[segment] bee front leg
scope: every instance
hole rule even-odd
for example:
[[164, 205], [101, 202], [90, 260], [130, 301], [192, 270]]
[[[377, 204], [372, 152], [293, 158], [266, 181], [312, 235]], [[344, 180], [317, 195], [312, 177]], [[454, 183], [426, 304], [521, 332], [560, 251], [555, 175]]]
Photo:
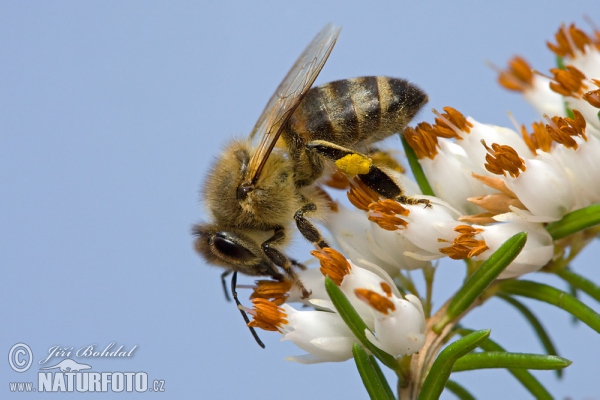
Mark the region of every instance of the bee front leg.
[[406, 196], [400, 186], [384, 171], [372, 163], [372, 161], [368, 156], [355, 151], [326, 141], [319, 140], [307, 143], [307, 148], [315, 151], [326, 158], [334, 161], [337, 167], [349, 176], [357, 176], [363, 183], [382, 197], [388, 199], [392, 199], [404, 204], [425, 204], [426, 207], [430, 206], [430, 201], [426, 199], [414, 199]]
[[308, 298], [311, 294], [304, 286], [297, 274], [292, 267], [301, 265], [294, 260], [290, 259], [273, 246], [281, 242], [285, 239], [285, 233], [283, 228], [277, 228], [273, 236], [261, 244], [262, 251], [274, 264], [282, 268], [287, 276], [302, 292], [302, 298]]

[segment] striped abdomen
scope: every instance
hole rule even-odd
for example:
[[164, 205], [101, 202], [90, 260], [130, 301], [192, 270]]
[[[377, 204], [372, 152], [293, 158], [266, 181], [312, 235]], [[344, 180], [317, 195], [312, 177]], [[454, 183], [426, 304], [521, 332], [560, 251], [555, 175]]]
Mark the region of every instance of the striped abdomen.
[[310, 89], [290, 120], [288, 126], [290, 131], [299, 135], [306, 141], [315, 140], [324, 140], [347, 147], [362, 147], [383, 139], [395, 133], [401, 132], [428, 99], [424, 92], [404, 79], [399, 79], [382, 76], [371, 76], [335, 81]]

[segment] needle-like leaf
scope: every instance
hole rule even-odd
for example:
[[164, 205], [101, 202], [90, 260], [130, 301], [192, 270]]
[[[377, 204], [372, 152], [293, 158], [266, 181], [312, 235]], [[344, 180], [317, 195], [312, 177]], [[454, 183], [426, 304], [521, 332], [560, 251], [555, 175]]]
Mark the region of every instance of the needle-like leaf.
[[380, 370], [375, 359], [367, 354], [363, 347], [359, 343], [354, 343], [352, 351], [356, 365], [364, 385], [371, 399], [396, 399], [392, 391]]

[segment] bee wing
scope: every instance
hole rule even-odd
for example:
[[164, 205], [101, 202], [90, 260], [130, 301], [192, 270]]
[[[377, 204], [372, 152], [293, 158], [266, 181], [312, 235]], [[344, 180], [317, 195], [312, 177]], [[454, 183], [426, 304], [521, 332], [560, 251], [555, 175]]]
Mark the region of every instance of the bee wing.
[[324, 65], [338, 38], [341, 28], [328, 24], [321, 30], [305, 49], [285, 77], [267, 104], [251, 133], [250, 138], [261, 138], [257, 148], [249, 163], [247, 176], [251, 179], [244, 184], [254, 185], [257, 181], [264, 166], [280, 135], [285, 123], [293, 113], [316, 78]]

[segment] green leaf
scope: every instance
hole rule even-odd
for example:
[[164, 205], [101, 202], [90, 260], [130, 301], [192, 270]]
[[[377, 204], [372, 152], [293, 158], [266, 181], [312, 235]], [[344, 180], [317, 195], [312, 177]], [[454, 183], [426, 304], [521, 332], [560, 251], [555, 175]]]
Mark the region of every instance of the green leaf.
[[489, 337], [491, 330], [482, 330], [471, 333], [452, 343], [442, 350], [432, 365], [423, 384], [418, 400], [436, 399], [440, 396], [451, 373], [456, 361], [467, 354], [477, 347]]
[[600, 315], [583, 303], [571, 295], [565, 292], [548, 285], [525, 280], [507, 280], [500, 282], [499, 287], [505, 294], [516, 295], [527, 297], [542, 301], [558, 307], [568, 312], [573, 315], [596, 331], [600, 333]]
[[495, 352], [486, 352], [474, 353], [466, 355], [455, 362], [452, 372], [456, 372], [480, 369], [498, 368], [548, 370], [568, 367], [572, 362], [559, 356], [521, 353]]
[[567, 268], [564, 268], [553, 272], [557, 275], [563, 279], [567, 282], [573, 287], [582, 291], [587, 294], [591, 297], [600, 302], [600, 287], [593, 282]]
[[463, 400], [476, 400], [476, 398], [472, 395], [462, 386], [456, 382], [449, 379], [446, 383], [445, 388], [452, 392], [455, 395], [460, 399]]
[[447, 323], [457, 317], [469, 308], [472, 304], [499, 275], [518, 255], [526, 243], [527, 237], [527, 232], [521, 232], [511, 237], [504, 243], [482, 264], [478, 270], [473, 273], [455, 295], [448, 306], [445, 317], [440, 320], [433, 328], [435, 332], [439, 333]]
[[367, 349], [385, 365], [395, 371], [399, 370], [399, 365], [395, 358], [377, 347], [366, 338], [365, 330], [369, 329], [341, 290], [330, 278], [326, 277], [325, 282], [326, 291], [330, 297], [333, 304], [341, 317], [352, 332], [361, 343]]
[[[514, 369], [507, 369], [536, 399], [547, 400], [553, 400], [552, 396], [545, 388], [530, 372], [525, 369]], [[500, 352], [505, 352], [505, 349], [494, 341], [489, 338], [479, 346], [483, 351]], [[457, 330], [458, 333], [464, 336], [473, 332], [472, 330], [462, 328]]]
[[380, 370], [375, 359], [367, 354], [363, 347], [357, 343], [354, 343], [352, 351], [356, 365], [364, 385], [371, 399], [396, 399], [392, 391]]
[[553, 222], [547, 225], [546, 229], [550, 234], [554, 240], [561, 239], [575, 233], [591, 227], [600, 224], [600, 203], [576, 210], [565, 215], [561, 220]]
[[414, 151], [405, 139], [404, 135], [400, 135], [403, 147], [409, 163], [411, 169], [414, 177], [420, 188], [422, 193], [425, 195], [435, 196], [435, 195], [429, 183]]
[[[547, 354], [552, 355], [559, 355], [550, 337], [537, 317], [523, 304], [517, 300], [511, 297], [501, 293], [496, 295], [513, 306], [525, 317], [536, 333]], [[561, 368], [556, 370], [558, 378], [562, 377], [562, 372]]]

